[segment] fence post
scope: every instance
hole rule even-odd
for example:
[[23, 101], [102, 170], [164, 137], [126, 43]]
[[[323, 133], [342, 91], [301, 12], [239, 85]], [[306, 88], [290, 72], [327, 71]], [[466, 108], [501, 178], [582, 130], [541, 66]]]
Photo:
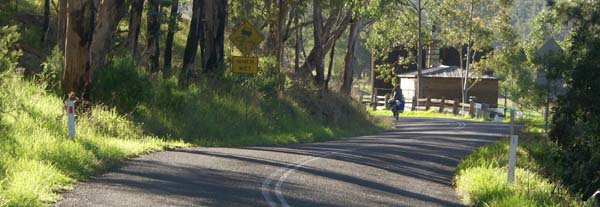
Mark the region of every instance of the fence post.
[[431, 99], [432, 98], [428, 97], [427, 96], [426, 105], [425, 111], [429, 111], [431, 106]]
[[453, 113], [454, 115], [458, 115], [459, 113], [460, 103], [461, 103], [458, 98], [455, 98], [454, 101], [453, 109]]
[[472, 117], [476, 116], [475, 115], [475, 102], [473, 101], [470, 102], [469, 111], [469, 115]]
[[444, 113], [445, 105], [445, 97], [442, 97], [441, 99], [440, 108], [439, 106], [439, 111], [440, 113]]
[[418, 111], [417, 105], [418, 100], [416, 96], [413, 96], [413, 101], [411, 105], [411, 111]]
[[372, 94], [371, 101], [372, 99], [371, 104], [373, 108], [373, 111], [376, 111], [377, 109], [377, 89], [374, 89], [374, 93]]

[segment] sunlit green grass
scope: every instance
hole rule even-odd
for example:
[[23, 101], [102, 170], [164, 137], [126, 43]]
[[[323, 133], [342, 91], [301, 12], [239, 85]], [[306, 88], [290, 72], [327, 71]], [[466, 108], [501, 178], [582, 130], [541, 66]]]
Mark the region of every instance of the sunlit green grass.
[[[431, 111], [406, 111], [400, 114], [400, 117], [412, 117], [435, 118], [440, 118], [457, 119], [461, 120], [478, 121], [484, 121], [484, 119], [482, 118], [475, 118], [468, 116], [463, 116], [445, 113], [440, 113], [435, 111], [429, 110]], [[388, 109], [376, 110], [374, 110], [370, 107], [367, 109], [370, 114], [374, 116], [387, 116], [392, 117], [393, 115], [392, 111]]]
[[576, 196], [569, 195], [568, 189], [553, 178], [560, 175], [560, 163], [554, 158], [558, 153], [558, 148], [555, 144], [547, 142], [531, 133], [522, 137], [519, 143], [517, 159], [517, 167], [515, 175], [515, 184], [508, 186], [507, 181], [507, 170], [509, 143], [507, 139], [498, 142], [481, 148], [477, 150], [459, 164], [455, 181], [457, 190], [466, 204], [474, 206], [583, 206]]
[[57, 199], [59, 190], [71, 188], [76, 180], [87, 178], [91, 175], [108, 167], [112, 164], [126, 158], [144, 153], [171, 148], [189, 146], [183, 142], [175, 140], [169, 141], [150, 136], [143, 135], [140, 127], [114, 111], [98, 106], [93, 108], [91, 115], [79, 115], [77, 126], [77, 136], [75, 140], [68, 140], [66, 131], [66, 117], [63, 111], [63, 104], [60, 98], [46, 92], [39, 86], [19, 79], [4, 72], [0, 78], [2, 111], [0, 118], [0, 206], [46, 206]]

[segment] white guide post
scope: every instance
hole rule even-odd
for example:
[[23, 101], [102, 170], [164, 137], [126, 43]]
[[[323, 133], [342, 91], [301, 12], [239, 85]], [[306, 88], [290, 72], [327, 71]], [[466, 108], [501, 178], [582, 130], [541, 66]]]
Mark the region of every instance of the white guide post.
[[75, 135], [75, 101], [71, 99], [67, 99], [65, 103], [68, 116], [68, 136], [70, 139], [74, 139]]
[[508, 165], [508, 183], [509, 185], [513, 183], [515, 174], [517, 152], [518, 140], [518, 135], [515, 135], [514, 130], [514, 125], [515, 107], [514, 102], [512, 107], [511, 114], [511, 136], [510, 147]]
[[509, 185], [513, 183], [514, 181], [516, 165], [517, 150], [518, 140], [518, 136], [516, 135], [512, 135], [511, 138], [510, 146], [510, 150], [508, 166], [508, 183]]

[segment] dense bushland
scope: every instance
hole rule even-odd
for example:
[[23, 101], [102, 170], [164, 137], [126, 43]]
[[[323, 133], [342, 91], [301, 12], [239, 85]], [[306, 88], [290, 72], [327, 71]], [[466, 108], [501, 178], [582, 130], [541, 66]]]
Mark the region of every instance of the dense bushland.
[[600, 103], [600, 56], [600, 27], [600, 1], [583, 1], [576, 4], [559, 4], [556, 9], [564, 15], [564, 20], [571, 22], [575, 28], [570, 41], [570, 49], [567, 54], [565, 67], [558, 69], [557, 73], [567, 81], [567, 93], [559, 97], [554, 116], [552, 129], [550, 133], [550, 138], [558, 142], [564, 153], [563, 162], [564, 172], [563, 181], [568, 183], [572, 191], [582, 193], [585, 199], [600, 189]]

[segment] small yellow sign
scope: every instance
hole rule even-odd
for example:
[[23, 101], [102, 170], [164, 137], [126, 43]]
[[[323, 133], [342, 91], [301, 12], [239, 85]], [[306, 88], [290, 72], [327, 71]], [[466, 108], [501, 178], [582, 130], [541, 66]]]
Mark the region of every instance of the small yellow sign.
[[258, 57], [245, 57], [233, 56], [232, 59], [232, 70], [234, 73], [247, 74], [256, 74], [258, 71]]
[[230, 39], [237, 48], [244, 54], [250, 54], [264, 39], [260, 32], [253, 27], [249, 22], [246, 21], [236, 27], [235, 27], [230, 37]]

